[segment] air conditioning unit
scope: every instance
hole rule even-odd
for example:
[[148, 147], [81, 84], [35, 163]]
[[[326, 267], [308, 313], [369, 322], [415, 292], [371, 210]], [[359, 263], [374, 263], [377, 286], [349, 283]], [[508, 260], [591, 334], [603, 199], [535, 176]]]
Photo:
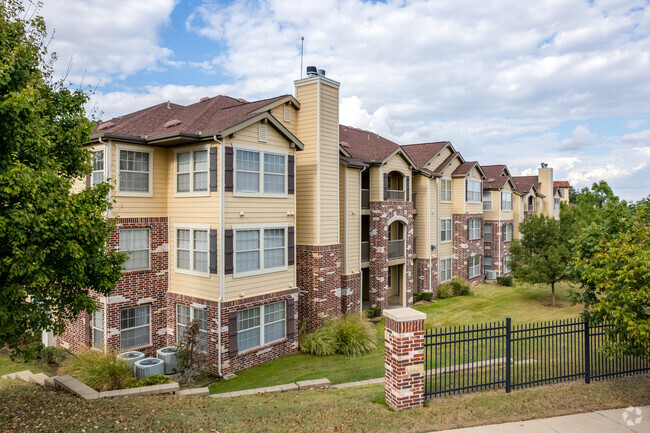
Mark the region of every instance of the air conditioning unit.
[[169, 346], [157, 350], [157, 358], [164, 361], [164, 373], [168, 375], [174, 373], [177, 366], [177, 360], [176, 356], [177, 346]]
[[138, 379], [146, 378], [147, 377], [158, 374], [163, 376], [165, 368], [165, 364], [163, 360], [156, 358], [146, 358], [141, 360], [140, 360], [135, 363], [135, 374]]
[[130, 352], [125, 352], [118, 355], [118, 358], [125, 359], [132, 368], [136, 362], [145, 358], [145, 357], [144, 353], [137, 351], [128, 351]]
[[485, 278], [488, 280], [496, 280], [497, 276], [497, 274], [496, 270], [485, 270]]

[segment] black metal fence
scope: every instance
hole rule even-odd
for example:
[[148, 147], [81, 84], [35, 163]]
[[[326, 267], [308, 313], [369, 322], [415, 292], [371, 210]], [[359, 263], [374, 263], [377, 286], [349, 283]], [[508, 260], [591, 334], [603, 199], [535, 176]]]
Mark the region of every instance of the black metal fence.
[[426, 330], [424, 340], [425, 398], [429, 398], [476, 390], [503, 388], [508, 392], [514, 389], [526, 388], [543, 384], [582, 379], [587, 383], [595, 380], [650, 371], [650, 358], [626, 357], [610, 359], [603, 355], [599, 349], [606, 341], [606, 328], [612, 325], [589, 325], [586, 321], [575, 319], [514, 325], [509, 318], [502, 322]]

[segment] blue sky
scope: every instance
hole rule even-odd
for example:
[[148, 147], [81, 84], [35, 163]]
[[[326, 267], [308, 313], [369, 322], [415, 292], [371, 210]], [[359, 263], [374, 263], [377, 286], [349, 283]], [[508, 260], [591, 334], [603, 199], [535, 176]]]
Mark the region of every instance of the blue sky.
[[189, 105], [204, 96], [222, 94], [254, 100], [293, 92], [293, 82], [300, 74], [300, 36], [305, 36], [305, 65], [316, 65], [341, 84], [341, 123], [369, 129], [402, 144], [449, 139], [466, 159], [486, 164], [506, 163], [514, 174], [533, 174], [541, 161], [555, 168], [555, 179], [566, 179], [579, 188], [605, 178], [624, 199], [639, 200], [650, 193], [650, 0], [589, 1], [577, 0], [525, 2], [510, 0], [479, 2], [466, 0], [400, 1], [321, 0], [317, 2], [285, 0], [254, 1], [158, 0], [135, 2], [128, 0], [44, 0], [43, 15], [50, 31], [56, 30], [49, 49], [58, 53], [57, 73], [62, 75], [72, 60], [68, 80], [97, 88], [90, 105], [103, 120], [167, 100]]

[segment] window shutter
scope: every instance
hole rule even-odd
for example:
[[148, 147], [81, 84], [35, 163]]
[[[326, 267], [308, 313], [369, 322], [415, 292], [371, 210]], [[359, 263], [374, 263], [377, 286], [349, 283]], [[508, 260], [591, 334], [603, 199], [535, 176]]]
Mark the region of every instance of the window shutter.
[[233, 171], [234, 149], [231, 147], [226, 147], [225, 150], [225, 191], [232, 192], [234, 183], [233, 180]]
[[468, 187], [469, 183], [467, 179], [465, 182], [465, 201], [469, 201], [468, 198]]
[[232, 356], [236, 355], [238, 351], [237, 334], [237, 312], [235, 311], [229, 313], [228, 318], [229, 347], [229, 355]]
[[471, 237], [471, 219], [468, 219], [467, 222], [467, 239], [469, 240]]
[[294, 227], [288, 227], [288, 265], [294, 265], [295, 263], [295, 242]]
[[384, 201], [387, 201], [388, 199], [388, 174], [386, 173], [385, 172], [383, 176], [384, 192]]
[[85, 342], [86, 346], [90, 347], [91, 346], [92, 324], [92, 316], [89, 312], [85, 312]]
[[210, 191], [217, 191], [217, 165], [218, 167], [217, 160], [217, 155], [218, 147], [211, 147], [209, 151], [209, 160], [210, 182]]
[[209, 236], [210, 240], [209, 251], [209, 265], [211, 274], [218, 274], [217, 267], [217, 230], [211, 228]]
[[287, 338], [292, 338], [296, 334], [295, 325], [295, 302], [292, 297], [287, 299], [286, 304], [286, 332]]
[[409, 176], [405, 176], [405, 201], [410, 201], [410, 178]]
[[295, 158], [293, 155], [289, 155], [288, 158], [288, 194], [294, 194], [295, 190]]
[[92, 179], [90, 174], [88, 174], [85, 179], [86, 183], [86, 187], [87, 189], [91, 188], [92, 180], [90, 179]]
[[233, 234], [233, 230], [225, 230], [225, 235], [224, 239], [225, 243], [225, 248], [224, 255], [225, 265], [224, 274], [232, 274], [234, 269], [233, 263], [234, 255]]

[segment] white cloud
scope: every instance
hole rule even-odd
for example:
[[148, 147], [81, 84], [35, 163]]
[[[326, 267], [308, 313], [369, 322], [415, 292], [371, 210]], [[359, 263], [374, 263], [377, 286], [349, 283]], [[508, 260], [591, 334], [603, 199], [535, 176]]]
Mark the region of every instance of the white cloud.
[[576, 150], [581, 149], [588, 146], [594, 146], [597, 141], [597, 134], [591, 133], [588, 128], [588, 125], [579, 125], [572, 131], [571, 138], [563, 140], [560, 149], [565, 151]]
[[643, 119], [631, 119], [626, 122], [626, 128], [629, 129], [637, 129], [641, 127], [647, 123], [647, 121]]

